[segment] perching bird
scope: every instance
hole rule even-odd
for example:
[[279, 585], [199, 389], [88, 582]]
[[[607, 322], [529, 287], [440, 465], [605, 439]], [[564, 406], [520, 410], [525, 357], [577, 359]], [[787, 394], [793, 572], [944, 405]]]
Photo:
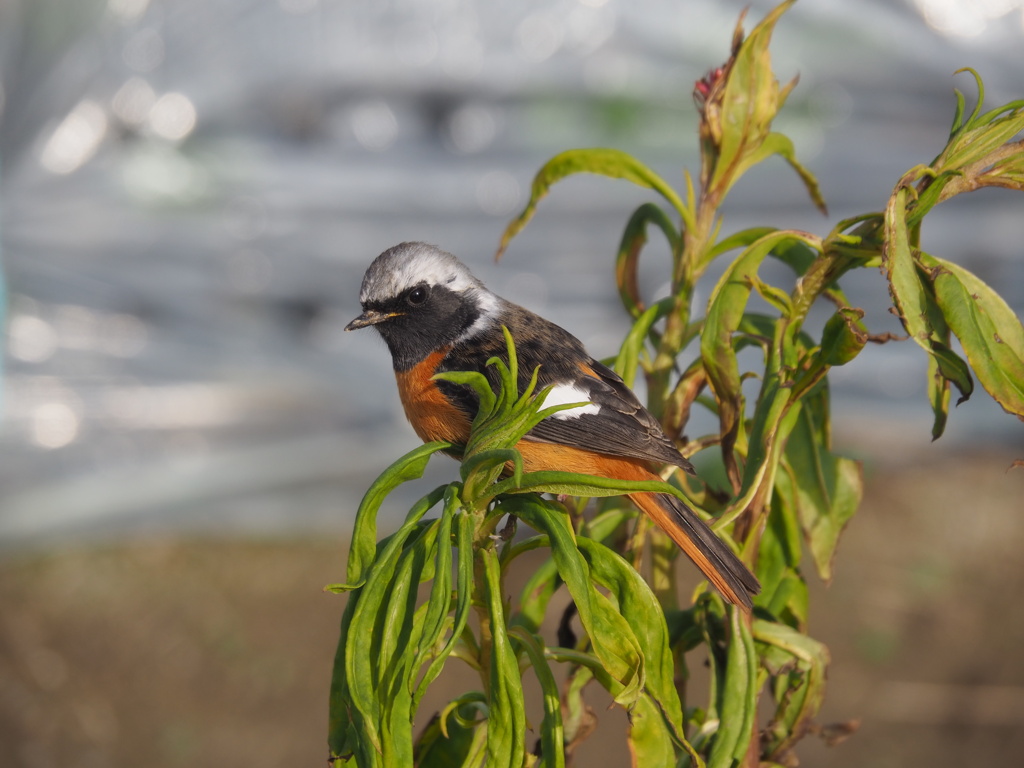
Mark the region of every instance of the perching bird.
[[[694, 469], [618, 375], [589, 355], [579, 340], [557, 325], [490, 292], [455, 256], [425, 243], [406, 242], [389, 249], [376, 258], [365, 273], [359, 294], [363, 313], [346, 326], [346, 331], [371, 326], [378, 330], [390, 350], [401, 400], [406, 414], [418, 436], [425, 441], [440, 440], [465, 445], [478, 404], [477, 395], [470, 387], [432, 378], [437, 373], [449, 371], [480, 371], [495, 384], [496, 376], [486, 360], [507, 354], [502, 325], [508, 328], [516, 346], [522, 389], [539, 365], [538, 391], [552, 385], [543, 405], [587, 403], [541, 420], [517, 445], [525, 471], [559, 470], [633, 481], [659, 479], [651, 467], [672, 464], [694, 474]], [[760, 591], [759, 582], [739, 558], [683, 502], [668, 494], [634, 493], [628, 497], [673, 539], [729, 601], [750, 608], [752, 595]]]

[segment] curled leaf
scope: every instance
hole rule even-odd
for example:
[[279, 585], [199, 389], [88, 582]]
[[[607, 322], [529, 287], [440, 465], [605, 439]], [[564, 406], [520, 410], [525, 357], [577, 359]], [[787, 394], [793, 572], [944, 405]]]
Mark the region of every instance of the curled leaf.
[[904, 186], [898, 186], [890, 200], [885, 214], [883, 262], [894, 304], [905, 327], [913, 340], [933, 357], [937, 371], [959, 389], [962, 401], [968, 398], [973, 390], [973, 383], [966, 363], [948, 347], [947, 330], [944, 314], [936, 302], [931, 286], [918, 267], [918, 260], [924, 258], [911, 244], [911, 231], [908, 222], [908, 209], [911, 199], [911, 191]]
[[972, 368], [984, 387], [1005, 410], [1024, 419], [1024, 328], [1013, 311], [993, 289], [962, 266], [922, 253], [921, 261], [930, 271], [937, 301], [947, 324], [960, 341]]
[[[349, 553], [346, 589], [354, 589], [365, 581], [366, 572], [373, 560], [377, 544], [376, 516], [383, 501], [398, 485], [421, 477], [431, 456], [438, 452], [450, 449], [451, 444], [440, 442], [431, 442], [418, 447], [396, 461], [382, 473], [366, 492], [357, 512]], [[431, 505], [441, 498], [439, 494]]]
[[640, 317], [646, 308], [638, 287], [638, 265], [640, 252], [647, 241], [647, 228], [650, 223], [660, 228], [668, 241], [672, 253], [676, 253], [680, 245], [680, 236], [673, 223], [660, 207], [651, 203], [645, 203], [633, 213], [623, 233], [616, 260], [616, 280], [623, 305], [634, 319]]
[[868, 331], [862, 321], [865, 312], [859, 308], [842, 307], [826, 323], [823, 330], [820, 355], [823, 363], [830, 366], [839, 366], [847, 363], [857, 356], [866, 344], [868, 339]]
[[501, 257], [512, 238], [522, 230], [534, 215], [537, 205], [555, 183], [573, 174], [588, 173], [623, 179], [657, 192], [674, 208], [689, 228], [692, 215], [672, 188], [651, 169], [632, 156], [619, 150], [603, 148], [569, 150], [557, 155], [546, 163], [536, 175], [532, 185], [530, 198], [525, 208], [507, 227], [501, 238], [496, 258]]

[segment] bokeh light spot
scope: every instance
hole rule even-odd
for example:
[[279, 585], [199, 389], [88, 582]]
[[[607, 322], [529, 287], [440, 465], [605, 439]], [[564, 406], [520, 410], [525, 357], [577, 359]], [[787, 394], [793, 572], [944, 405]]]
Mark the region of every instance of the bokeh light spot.
[[68, 174], [78, 169], [94, 155], [106, 133], [108, 126], [107, 116], [102, 107], [94, 101], [87, 99], [82, 99], [57, 127], [44, 146], [40, 158], [41, 165], [47, 170], [56, 174]]
[[78, 435], [80, 426], [80, 418], [74, 409], [66, 402], [54, 401], [41, 404], [35, 407], [31, 414], [30, 434], [32, 442], [40, 447], [48, 449], [55, 449], [64, 447], [72, 443]]
[[360, 145], [367, 149], [374, 151], [382, 151], [391, 146], [398, 136], [399, 128], [397, 117], [391, 108], [385, 103], [381, 101], [374, 101], [359, 105], [351, 112], [350, 123], [353, 134]]
[[148, 116], [148, 124], [153, 133], [161, 138], [171, 141], [180, 141], [189, 135], [195, 127], [197, 118], [196, 110], [191, 100], [183, 94], [175, 92], [163, 94], [153, 105]]
[[57, 335], [52, 325], [41, 318], [30, 315], [16, 315], [11, 319], [8, 332], [10, 354], [15, 358], [24, 362], [35, 363], [44, 362], [53, 356], [57, 346]]

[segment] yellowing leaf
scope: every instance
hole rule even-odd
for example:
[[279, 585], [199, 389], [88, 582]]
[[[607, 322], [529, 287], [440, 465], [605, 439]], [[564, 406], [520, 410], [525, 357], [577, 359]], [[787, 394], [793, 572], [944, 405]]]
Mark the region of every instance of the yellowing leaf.
[[1024, 418], [1024, 328], [1012, 310], [994, 290], [962, 266], [922, 253], [922, 262], [930, 268], [938, 304], [949, 327], [961, 342], [972, 368], [984, 387], [1004, 409]]

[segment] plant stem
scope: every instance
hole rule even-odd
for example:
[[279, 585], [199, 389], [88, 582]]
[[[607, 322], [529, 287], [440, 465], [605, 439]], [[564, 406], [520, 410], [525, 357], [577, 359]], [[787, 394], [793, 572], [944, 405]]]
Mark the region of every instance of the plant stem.
[[[647, 379], [649, 392], [648, 399], [652, 413], [664, 423], [666, 419], [666, 407], [671, 389], [671, 376], [676, 366], [678, 357], [690, 337], [689, 331], [691, 304], [694, 285], [699, 277], [697, 266], [708, 249], [717, 210], [717, 199], [702, 193], [692, 227], [684, 229], [678, 252], [673, 254], [673, 306], [666, 318], [666, 325]], [[679, 425], [663, 424], [668, 432], [678, 432]]]

